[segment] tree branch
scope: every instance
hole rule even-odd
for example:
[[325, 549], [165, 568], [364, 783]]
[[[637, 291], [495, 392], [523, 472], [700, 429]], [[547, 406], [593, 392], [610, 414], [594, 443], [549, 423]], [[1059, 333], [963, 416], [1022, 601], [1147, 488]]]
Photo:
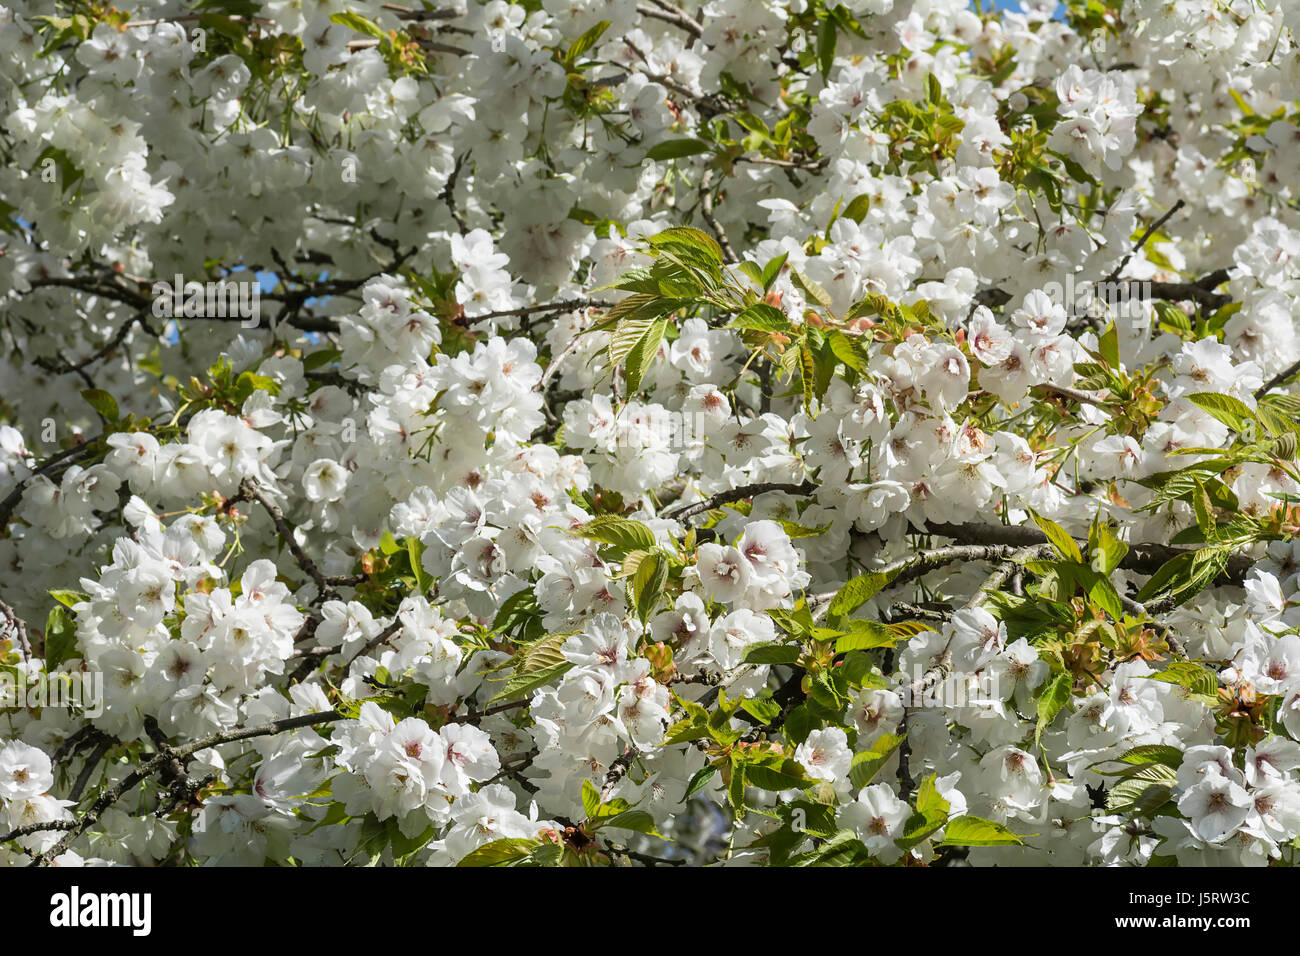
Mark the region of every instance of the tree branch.
[[[913, 528], [913, 533], [938, 535], [962, 542], [982, 542], [1023, 546], [1047, 542], [1046, 535], [1036, 527], [978, 523], [958, 524], [930, 523], [927, 530]], [[1153, 573], [1169, 560], [1187, 553], [1188, 549], [1152, 543], [1131, 544], [1129, 550], [1120, 564], [1121, 568], [1147, 574]], [[1247, 555], [1233, 555], [1229, 560], [1224, 572], [1215, 582], [1230, 584], [1241, 583], [1253, 562]], [[1075, 538], [1077, 542], [1084, 543], [1083, 539]]]
[[642, 3], [636, 4], [636, 11], [643, 16], [661, 21], [680, 28], [695, 38], [701, 38], [703, 33], [703, 27], [683, 11], [669, 3], [659, 2], [657, 7]]
[[288, 522], [279, 506], [269, 499], [253, 479], [246, 478], [241, 482], [239, 494], [234, 500], [238, 500], [239, 495], [252, 499], [259, 503], [272, 519], [278, 533], [288, 546], [300, 568], [312, 578], [318, 589], [318, 598], [328, 599], [337, 597], [336, 590], [296, 540], [294, 527]]
[[701, 216], [714, 234], [723, 252], [726, 262], [735, 264], [739, 260], [727, 237], [726, 233], [714, 212], [714, 197], [711, 189], [713, 173], [712, 167], [706, 168], [700, 179], [699, 190]]
[[66, 830], [71, 829], [75, 824], [70, 821], [55, 821], [41, 823], [27, 824], [16, 828], [5, 834], [0, 836], [0, 843], [6, 843], [23, 836], [30, 835], [38, 832]]
[[18, 616], [14, 609], [2, 600], [0, 600], [0, 617], [7, 621], [7, 630], [12, 630], [15, 635], [17, 645], [24, 660], [30, 660], [32, 656], [32, 648], [28, 636], [26, 622]]
[[1258, 399], [1262, 398], [1274, 388], [1287, 384], [1300, 370], [1300, 360], [1298, 360], [1275, 375], [1254, 392], [1254, 397]]
[[346, 719], [337, 709], [278, 720], [267, 724], [207, 736], [184, 746], [159, 752], [136, 770], [104, 791], [76, 823], [69, 826], [67, 834], [53, 846], [33, 859], [30, 866], [46, 866], [70, 848], [77, 838], [93, 825], [105, 811], [144, 780], [152, 776], [173, 760], [183, 760], [202, 750], [236, 741], [277, 734], [300, 728]]
[[1133, 247], [1104, 281], [1108, 283], [1116, 281], [1123, 270], [1135, 254], [1140, 251], [1152, 234], [1168, 221], [1176, 213], [1185, 206], [1185, 201], [1180, 198], [1175, 204], [1153, 223], [1148, 228]]
[[741, 486], [718, 493], [700, 501], [685, 505], [671, 507], [660, 512], [660, 517], [681, 520], [712, 509], [724, 504], [742, 500], [767, 492], [784, 492], [794, 495], [812, 495], [818, 487], [809, 481], [801, 484], [779, 483], [758, 483]]
[[66, 449], [50, 457], [30, 475], [19, 482], [0, 503], [0, 532], [3, 532], [26, 489], [35, 478], [42, 475], [47, 475], [61, 464], [70, 464], [98, 450], [97, 446], [104, 436], [100, 435], [86, 441], [70, 449]]

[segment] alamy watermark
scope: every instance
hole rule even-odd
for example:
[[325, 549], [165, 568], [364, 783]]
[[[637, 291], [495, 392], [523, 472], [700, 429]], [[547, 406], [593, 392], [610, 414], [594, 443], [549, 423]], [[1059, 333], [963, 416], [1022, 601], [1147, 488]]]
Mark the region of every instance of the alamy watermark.
[[260, 324], [260, 303], [261, 287], [258, 281], [239, 281], [227, 279], [202, 282], [195, 281], [185, 282], [183, 276], [178, 274], [173, 282], [159, 281], [153, 284], [153, 315], [157, 318], [239, 318], [241, 328], [254, 328]]
[[1064, 307], [1073, 315], [1094, 319], [1110, 317], [1138, 320], [1144, 315], [1144, 302], [1152, 299], [1152, 283], [1147, 280], [1104, 280], [1096, 282], [1081, 282], [1076, 284], [1074, 274], [1067, 274], [1063, 282], [1049, 281], [1040, 288], [1055, 303]]
[[613, 446], [637, 449], [646, 448], [656, 448], [679, 451], [695, 447], [703, 443], [711, 432], [717, 430], [717, 419], [704, 412], [670, 411], [661, 407], [640, 409], [632, 413], [625, 412], [618, 417], [613, 437]]
[[900, 695], [902, 705], [907, 708], [919, 708], [932, 707], [955, 708], [971, 706], [994, 706], [1006, 699], [1001, 692], [999, 673], [985, 669], [977, 673], [958, 673], [928, 684], [925, 678], [928, 669], [922, 664], [917, 664], [911, 677], [894, 691]]
[[22, 708], [32, 709], [47, 708], [76, 709], [89, 718], [100, 717], [104, 711], [104, 676], [102, 672], [60, 672], [52, 675], [40, 674], [32, 677], [8, 671], [0, 671], [0, 710]]
[[152, 894], [147, 892], [83, 892], [78, 885], [73, 885], [68, 892], [51, 895], [49, 923], [54, 928], [128, 928], [135, 937], [149, 936], [151, 932]]

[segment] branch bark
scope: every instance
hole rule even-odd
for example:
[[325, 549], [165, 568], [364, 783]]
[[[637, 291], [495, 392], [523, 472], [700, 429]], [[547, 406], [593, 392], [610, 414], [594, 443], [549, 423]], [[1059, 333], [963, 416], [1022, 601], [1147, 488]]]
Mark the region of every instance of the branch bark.
[[56, 844], [32, 859], [31, 866], [46, 866], [70, 848], [74, 842], [100, 818], [105, 811], [144, 780], [150, 778], [173, 760], [184, 760], [202, 750], [236, 741], [277, 734], [301, 728], [345, 719], [345, 715], [336, 709], [283, 719], [258, 726], [210, 735], [178, 748], [162, 750], [130, 774], [103, 792], [80, 819], [70, 826], [67, 833]]
[[288, 522], [279, 506], [269, 499], [264, 490], [254, 480], [246, 478], [240, 485], [240, 495], [256, 501], [270, 516], [280, 537], [285, 541], [299, 566], [317, 585], [319, 598], [329, 599], [337, 597], [337, 591], [296, 540], [294, 527]]
[[661, 512], [660, 517], [681, 520], [710, 510], [724, 504], [742, 500], [767, 492], [784, 492], [795, 495], [812, 495], [818, 487], [809, 481], [800, 484], [780, 483], [758, 483], [746, 485], [720, 492], [701, 501], [685, 505], [671, 507]]
[[5, 619], [8, 623], [7, 629], [12, 630], [16, 638], [17, 645], [24, 660], [30, 660], [33, 651], [28, 636], [26, 622], [19, 616], [14, 609], [2, 600], [0, 600], [0, 618]]
[[1275, 375], [1254, 392], [1254, 397], [1259, 400], [1269, 393], [1272, 389], [1286, 384], [1300, 372], [1300, 360], [1298, 360]]

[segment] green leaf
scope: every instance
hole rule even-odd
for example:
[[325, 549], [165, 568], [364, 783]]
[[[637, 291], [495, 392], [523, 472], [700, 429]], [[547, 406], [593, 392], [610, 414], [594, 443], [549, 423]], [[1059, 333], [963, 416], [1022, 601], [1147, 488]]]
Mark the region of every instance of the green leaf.
[[865, 846], [853, 831], [843, 830], [812, 852], [791, 859], [788, 864], [796, 867], [821, 866], [858, 866], [870, 859], [870, 855]]
[[1006, 845], [1023, 845], [1023, 840], [1001, 824], [973, 816], [961, 816], [947, 822], [944, 839], [938, 846], [963, 846], [982, 847]]
[[653, 161], [662, 161], [682, 158], [692, 155], [709, 152], [712, 148], [709, 142], [693, 138], [683, 138], [663, 141], [650, 148], [646, 154], [646, 159]]
[[877, 315], [889, 317], [897, 314], [897, 308], [887, 297], [879, 293], [870, 293], [853, 305], [846, 316], [847, 321], [862, 317]]
[[1186, 660], [1171, 661], [1161, 672], [1149, 675], [1147, 679], [1174, 684], [1182, 687], [1194, 694], [1205, 696], [1214, 696], [1218, 688], [1218, 677], [1216, 672], [1194, 661]]
[[932, 773], [922, 783], [918, 791], [916, 800], [917, 810], [906, 822], [902, 836], [895, 841], [899, 849], [908, 850], [917, 845], [947, 823], [951, 806], [938, 792], [936, 786], [936, 776]]
[[780, 704], [770, 697], [763, 698], [748, 698], [742, 701], [741, 708], [763, 724], [767, 724], [779, 717], [782, 709]]
[[1204, 484], [1198, 480], [1196, 492], [1192, 496], [1192, 504], [1197, 526], [1203, 539], [1207, 541], [1212, 541], [1218, 538], [1216, 518], [1214, 508]]
[[347, 27], [353, 30], [382, 40], [387, 39], [387, 34], [376, 24], [360, 14], [348, 12], [334, 14], [330, 18], [331, 22]]
[[1220, 546], [1212, 546], [1178, 555], [1165, 563], [1148, 580], [1139, 592], [1137, 600], [1144, 603], [1157, 595], [1168, 593], [1179, 605], [1213, 582], [1226, 566], [1230, 549]]
[[762, 119], [752, 113], [745, 111], [738, 111], [731, 115], [731, 120], [745, 130], [755, 134], [763, 140], [771, 142], [773, 138], [771, 132]]
[[833, 837], [837, 831], [834, 806], [803, 799], [790, 802], [776, 808], [777, 813], [790, 829], [792, 834], [800, 835], [801, 840], [806, 834], [825, 839]]
[[1041, 746], [1042, 735], [1071, 697], [1073, 681], [1072, 676], [1068, 671], [1061, 671], [1053, 674], [1044, 684], [1037, 695], [1038, 713], [1035, 731], [1035, 747]]
[[635, 572], [629, 579], [628, 588], [632, 604], [640, 621], [644, 625], [663, 596], [669, 569], [668, 561], [661, 553], [651, 552], [640, 561]]
[[827, 79], [834, 62], [837, 43], [837, 34], [835, 21], [829, 16], [819, 24], [817, 39], [817, 58], [818, 68], [823, 80]]
[[850, 624], [849, 632], [836, 640], [835, 649], [836, 654], [879, 647], [893, 647], [900, 637], [886, 626], [877, 622], [862, 620], [852, 620]]
[[851, 220], [859, 224], [864, 220], [870, 209], [870, 196], [867, 194], [861, 194], [850, 201], [843, 211], [842, 216]]
[[1097, 179], [1075, 160], [1064, 154], [1053, 153], [1063, 164], [1068, 175], [1077, 182], [1083, 184], [1097, 184]]
[[782, 310], [766, 303], [756, 303], [745, 307], [723, 328], [736, 329], [746, 331], [777, 332], [789, 332], [791, 328], [790, 319]]
[[64, 606], [58, 604], [49, 612], [46, 622], [44, 640], [44, 657], [47, 672], [52, 672], [65, 661], [73, 657], [76, 651], [76, 624], [74, 618]]
[[78, 591], [62, 589], [48, 591], [49, 595], [61, 604], [70, 609], [76, 604], [88, 600], [88, 595]]
[[458, 863], [457, 867], [487, 867], [507, 865], [527, 858], [542, 845], [541, 840], [516, 838], [497, 840], [484, 845], [471, 852]]
[[872, 655], [863, 651], [854, 651], [847, 654], [840, 669], [844, 679], [849, 685], [872, 689], [883, 689], [888, 685], [884, 678], [875, 672], [875, 665]]
[[1168, 802], [1178, 778], [1174, 769], [1163, 764], [1152, 763], [1113, 787], [1107, 792], [1107, 811], [1122, 811], [1135, 814], [1148, 814]]
[[1153, 512], [1172, 500], [1185, 500], [1190, 503], [1192, 496], [1198, 493], [1198, 485], [1203, 487], [1216, 507], [1226, 511], [1238, 511], [1238, 499], [1218, 476], [1236, 462], [1230, 458], [1220, 458], [1215, 460], [1200, 462], [1180, 470], [1153, 474], [1141, 480], [1141, 484], [1153, 490], [1150, 501], [1137, 510], [1141, 512]]
[[1140, 768], [1154, 764], [1160, 764], [1176, 769], [1180, 766], [1184, 756], [1183, 751], [1175, 747], [1167, 745], [1143, 745], [1130, 749], [1118, 757], [1104, 759], [1091, 764], [1090, 769], [1109, 763], [1122, 763], [1132, 768], [1119, 773], [1126, 774], [1135, 773]]
[[747, 785], [762, 789], [776, 792], [795, 789], [803, 789], [813, 785], [817, 782], [808, 777], [804, 769], [797, 761], [774, 754], [766, 754], [753, 759], [744, 758], [744, 772]]
[[1117, 569], [1129, 550], [1128, 545], [1117, 538], [1109, 525], [1094, 520], [1089, 533], [1089, 554], [1092, 569], [1100, 574], [1109, 575]]
[[890, 583], [901, 573], [900, 569], [888, 573], [880, 572], [866, 572], [848, 581], [835, 595], [828, 610], [828, 615], [832, 620], [842, 618], [850, 614]]
[[723, 261], [723, 253], [721, 248], [713, 238], [703, 231], [690, 227], [673, 227], [649, 237], [648, 241], [653, 249], [671, 251], [676, 248], [705, 254], [713, 262], [720, 266]]
[[761, 288], [763, 283], [762, 276], [762, 269], [753, 260], [743, 260], [737, 266], [738, 270]]
[[1078, 563], [1083, 563], [1082, 555], [1076, 542], [1060, 525], [1030, 509], [1030, 513], [1034, 521], [1046, 536], [1049, 542], [1065, 559]]
[[868, 358], [861, 338], [850, 336], [836, 329], [832, 329], [827, 334], [827, 343], [836, 359], [844, 363], [846, 367], [861, 374], [867, 371]]
[[810, 299], [828, 310], [832, 307], [833, 301], [827, 291], [818, 283], [798, 270], [793, 269], [791, 274], [794, 284], [804, 292]]
[[885, 734], [873, 744], [872, 749], [856, 754], [853, 759], [850, 772], [850, 782], [855, 790], [861, 789], [869, 784], [874, 777], [890, 758], [902, 743], [906, 735]]
[[787, 536], [792, 539], [814, 537], [823, 534], [833, 526], [831, 522], [817, 527], [810, 527], [781, 519], [780, 523]]
[[626, 356], [625, 373], [629, 393], [637, 391], [644, 375], [655, 358], [669, 321], [662, 318], [651, 322], [645, 332], [633, 345]]
[[421, 594], [425, 592], [428, 586], [428, 579], [422, 565], [422, 557], [424, 546], [418, 537], [408, 536], [405, 540], [407, 554], [412, 573], [415, 578], [417, 590]]
[[728, 802], [739, 817], [744, 817], [746, 809], [744, 801], [745, 793], [745, 765], [734, 752], [730, 761], [730, 779], [727, 792]]
[[779, 275], [788, 258], [788, 253], [783, 253], [768, 262], [763, 269], [763, 277], [762, 284], [765, 292], [769, 291]]
[[712, 730], [707, 724], [691, 719], [680, 721], [669, 727], [660, 746], [667, 746], [715, 736]]
[[302, 356], [302, 364], [304, 371], [312, 371], [327, 365], [339, 362], [342, 358], [341, 350], [334, 348], [323, 348]]
[[1245, 421], [1255, 420], [1255, 414], [1245, 403], [1234, 397], [1224, 394], [1209, 392], [1188, 393], [1184, 397], [1189, 401], [1235, 430], [1241, 431]]
[[1123, 614], [1123, 606], [1118, 592], [1108, 577], [1095, 571], [1090, 567], [1080, 564], [1074, 565], [1058, 565], [1058, 572], [1064, 572], [1061, 578], [1065, 578], [1067, 574], [1086, 589], [1089, 599], [1096, 605], [1104, 610], [1115, 620], [1120, 620]]
[[610, 20], [601, 20], [582, 34], [571, 46], [565, 56], [566, 62], [570, 64], [576, 63], [578, 59], [595, 45], [610, 25]]
[[814, 628], [814, 619], [805, 599], [801, 598], [794, 608], [790, 609], [773, 608], [767, 611], [768, 615], [790, 636], [797, 639], [804, 639], [811, 635]]
[[611, 368], [619, 366], [657, 320], [654, 316], [649, 314], [649, 308], [638, 307], [636, 315], [621, 319], [611, 333], [608, 348], [608, 357]]
[[577, 536], [605, 543], [623, 555], [635, 550], [653, 550], [656, 546], [657, 542], [653, 532], [642, 522], [614, 515], [601, 515], [569, 532]]
[[1121, 362], [1119, 353], [1118, 334], [1115, 324], [1111, 322], [1099, 338], [1099, 352], [1102, 358], [1111, 369], [1120, 370]]
[[804, 408], [807, 412], [811, 407], [816, 390], [817, 375], [816, 358], [813, 353], [807, 346], [805, 340], [798, 349]]
[[637, 809], [629, 809], [603, 819], [599, 824], [599, 829], [610, 827], [618, 829], [625, 829], [656, 836], [660, 836], [655, 827], [654, 817], [648, 811]]
[[931, 105], [937, 107], [941, 105], [943, 101], [942, 90], [938, 78], [932, 73], [927, 73], [925, 81], [927, 94], [927, 99]]
[[[85, 177], [85, 172], [76, 164], [65, 150], [53, 146], [49, 146], [41, 152], [36, 161], [35, 166], [45, 168], [47, 160], [53, 160], [58, 173], [57, 181], [61, 191], [65, 194], [73, 190]], [[85, 19], [79, 16], [75, 19]]]
[[801, 648], [797, 645], [774, 642], [765, 643], [752, 645], [746, 649], [743, 659], [743, 663], [751, 664], [784, 665], [796, 664], [801, 654]]
[[599, 817], [602, 800], [599, 792], [590, 779], [584, 779], [581, 789], [581, 799], [585, 815], [589, 819]]
[[[494, 696], [489, 703], [500, 701], [517, 699], [559, 678], [575, 666], [574, 662], [566, 660], [558, 653], [558, 646], [553, 653], [536, 654], [534, 659], [525, 658], [513, 674], [505, 683], [503, 689]], [[546, 640], [565, 637], [563, 635], [555, 635]], [[559, 657], [559, 661], [554, 661], [553, 657]]]
[[530, 642], [539, 640], [543, 636], [542, 629], [541, 611], [531, 587], [524, 587], [510, 596], [503, 602], [492, 623], [492, 629], [499, 633], [514, 636], [517, 640]]
[[715, 765], [706, 765], [694, 774], [689, 783], [683, 799], [684, 803], [707, 785], [719, 772], [719, 767]]
[[1260, 421], [1274, 437], [1288, 434], [1300, 434], [1300, 396], [1289, 394], [1270, 393], [1258, 401], [1257, 408], [1257, 415]]
[[120, 416], [118, 405], [112, 395], [101, 389], [94, 388], [81, 391], [81, 395], [106, 423], [113, 424], [119, 420]]

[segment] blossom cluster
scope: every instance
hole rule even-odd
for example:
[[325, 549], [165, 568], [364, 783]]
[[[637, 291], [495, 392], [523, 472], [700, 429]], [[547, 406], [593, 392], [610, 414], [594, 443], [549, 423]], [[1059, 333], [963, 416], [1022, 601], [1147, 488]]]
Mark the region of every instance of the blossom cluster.
[[[462, 8], [330, 0], [182, 3], [7, 0], [0, 8], [0, 344], [0, 668], [24, 675], [102, 674], [102, 714], [53, 707], [0, 709], [0, 864], [552, 865], [578, 863], [1104, 865], [1291, 865], [1300, 845], [1300, 285], [1300, 26], [1295, 9], [1240, 0], [1023, 0], [1019, 10], [980, 14], [962, 0], [471, 1]], [[173, 278], [259, 282], [262, 317], [156, 313], [150, 289]]]

